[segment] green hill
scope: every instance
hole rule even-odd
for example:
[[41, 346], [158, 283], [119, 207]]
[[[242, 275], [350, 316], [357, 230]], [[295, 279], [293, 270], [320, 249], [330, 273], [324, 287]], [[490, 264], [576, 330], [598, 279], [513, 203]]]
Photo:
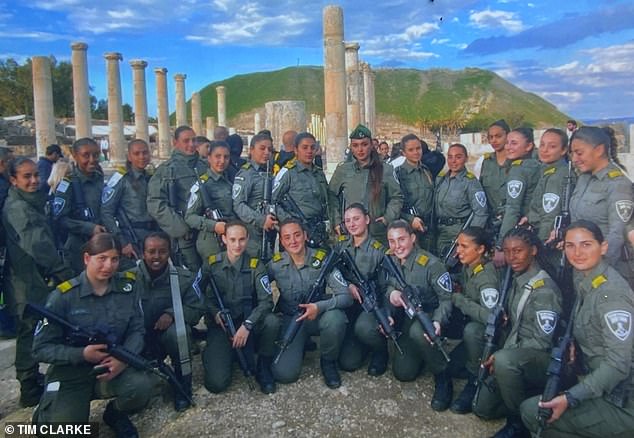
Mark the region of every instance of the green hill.
[[[392, 115], [402, 122], [413, 125], [422, 124], [446, 123], [453, 120], [466, 129], [480, 129], [496, 119], [506, 118], [512, 125], [522, 123], [536, 127], [564, 123], [568, 117], [547, 101], [536, 95], [522, 90], [490, 71], [472, 68], [457, 71], [442, 69], [423, 70], [407, 69], [376, 69], [375, 91], [377, 115]], [[235, 76], [228, 79], [210, 84], [200, 91], [203, 117], [217, 115], [217, 104], [216, 87], [223, 84], [226, 88], [227, 116], [230, 120], [241, 114], [264, 106], [266, 102], [276, 100], [305, 100], [307, 113], [324, 114], [323, 67], [292, 67], [270, 72], [256, 73]]]

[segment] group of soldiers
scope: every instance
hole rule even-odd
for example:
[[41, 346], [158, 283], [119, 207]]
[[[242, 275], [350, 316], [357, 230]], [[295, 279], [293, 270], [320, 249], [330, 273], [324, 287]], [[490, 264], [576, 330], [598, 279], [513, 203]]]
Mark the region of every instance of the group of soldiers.
[[[393, 376], [402, 381], [415, 380], [424, 369], [435, 376], [431, 409], [508, 420], [496, 437], [520, 437], [543, 430], [544, 436], [574, 436], [611, 431], [615, 436], [634, 432], [634, 361], [631, 332], [634, 298], [629, 247], [633, 202], [632, 185], [618, 161], [613, 133], [602, 128], [582, 127], [570, 139], [561, 129], [547, 129], [537, 147], [530, 128], [512, 129], [501, 119], [490, 126], [487, 133], [493, 152], [484, 156], [480, 178], [467, 169], [468, 152], [464, 144], [449, 145], [446, 170], [428, 168], [423, 155], [431, 152], [425, 142], [410, 133], [400, 143], [404, 159], [397, 167], [387, 163], [373, 145], [371, 132], [361, 124], [350, 135], [350, 157], [339, 165], [329, 182], [316, 160], [317, 141], [310, 133], [292, 133], [283, 153], [275, 153], [269, 131], [258, 132], [250, 141], [247, 160], [237, 161], [234, 144], [200, 137], [187, 125], [175, 129], [172, 156], [151, 173], [149, 144], [139, 139], [129, 142], [127, 163], [105, 181], [99, 165], [100, 146], [90, 138], [79, 139], [70, 148], [75, 164], [47, 198], [39, 189], [36, 164], [24, 157], [14, 158], [6, 169], [11, 186], [2, 213], [7, 252], [3, 290], [17, 318], [16, 369], [22, 406], [37, 406], [34, 422], [88, 421], [90, 398], [116, 398], [107, 405], [103, 420], [121, 436], [138, 436], [127, 414], [142, 408], [153, 394], [151, 365], [172, 384], [175, 408], [180, 412], [192, 404], [191, 360], [203, 338], [204, 387], [215, 394], [229, 389], [235, 361], [250, 383], [254, 377], [264, 394], [276, 392], [276, 383], [290, 384], [299, 378], [305, 351], [318, 349], [324, 384], [333, 389], [343, 384], [339, 370], [354, 371], [366, 365], [370, 377], [386, 373], [390, 359]], [[549, 380], [551, 350], [566, 327], [573, 326], [577, 363], [569, 387], [557, 387], [552, 400], [528, 398], [542, 393]], [[454, 399], [452, 378], [467, 378], [463, 391]], [[463, 340], [448, 353], [444, 337]], [[51, 363], [45, 378], [39, 372], [38, 361]]]

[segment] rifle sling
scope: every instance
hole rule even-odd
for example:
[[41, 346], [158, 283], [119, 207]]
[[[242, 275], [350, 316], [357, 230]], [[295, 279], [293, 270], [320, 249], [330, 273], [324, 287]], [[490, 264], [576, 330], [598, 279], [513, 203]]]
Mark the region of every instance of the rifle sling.
[[191, 375], [192, 371], [190, 356], [183, 310], [178, 273], [174, 265], [170, 261], [169, 265], [170, 285], [174, 315], [175, 327], [176, 331], [180, 365], [181, 365], [181, 372], [183, 376], [187, 375]]

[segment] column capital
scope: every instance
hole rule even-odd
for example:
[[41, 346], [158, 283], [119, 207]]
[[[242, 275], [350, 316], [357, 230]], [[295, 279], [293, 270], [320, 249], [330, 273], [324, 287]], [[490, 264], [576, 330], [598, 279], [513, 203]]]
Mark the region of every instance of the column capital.
[[167, 71], [168, 71], [167, 68], [162, 67], [158, 67], [154, 69], [155, 74], [160, 75], [166, 75]]
[[216, 87], [216, 91], [220, 93], [224, 92], [225, 90], [225, 86], [221, 86], [223, 85]]
[[76, 51], [85, 50], [83, 51], [87, 50], [88, 46], [85, 42], [72, 42], [71, 45], [71, 49]]
[[133, 69], [142, 69], [146, 68], [148, 64], [146, 61], [139, 59], [134, 59], [129, 61], [130, 64]]
[[174, 75], [174, 80], [178, 82], [179, 81], [184, 81], [187, 77], [187, 75], [186, 74], [178, 73]]
[[350, 50], [358, 51], [360, 48], [360, 47], [359, 43], [355, 42], [345, 42], [345, 50], [349, 51]]
[[119, 61], [123, 59], [122, 54], [118, 52], [106, 52], [108, 53], [104, 53], [104, 58], [109, 61]]

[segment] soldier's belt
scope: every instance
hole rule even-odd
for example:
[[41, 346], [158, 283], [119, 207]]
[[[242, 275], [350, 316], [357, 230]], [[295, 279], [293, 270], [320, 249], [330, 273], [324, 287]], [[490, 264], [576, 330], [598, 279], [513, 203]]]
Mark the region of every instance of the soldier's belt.
[[152, 231], [158, 231], [159, 229], [158, 224], [154, 221], [140, 221], [136, 222], [131, 222], [131, 226], [136, 229], [142, 229]]
[[468, 218], [469, 217], [459, 218], [444, 217], [439, 217], [436, 222], [440, 225], [451, 225], [462, 224], [466, 222]]

